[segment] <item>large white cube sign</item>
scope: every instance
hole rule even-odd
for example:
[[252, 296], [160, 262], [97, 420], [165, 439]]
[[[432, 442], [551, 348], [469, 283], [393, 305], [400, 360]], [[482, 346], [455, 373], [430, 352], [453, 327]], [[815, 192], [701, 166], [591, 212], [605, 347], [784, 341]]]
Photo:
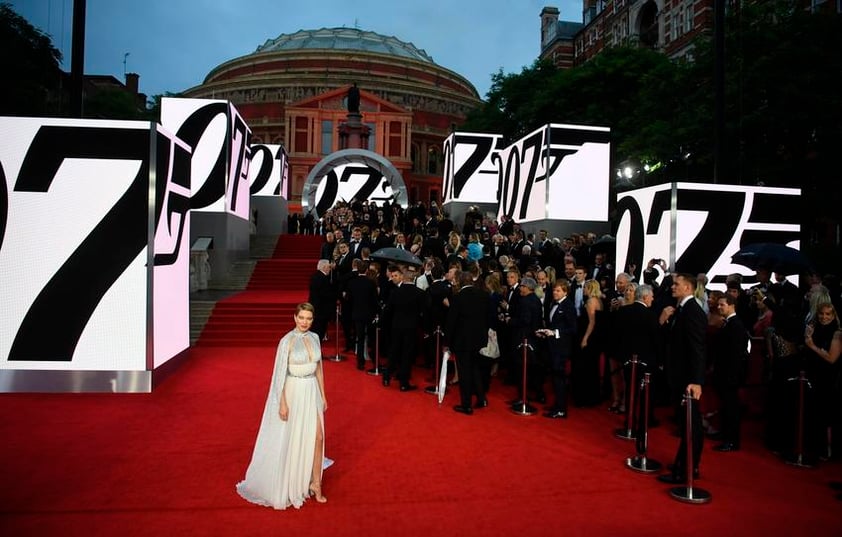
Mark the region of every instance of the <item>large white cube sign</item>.
[[452, 202], [475, 203], [496, 203], [498, 218], [504, 215], [522, 223], [550, 220], [606, 222], [608, 213], [608, 196], [610, 156], [610, 129], [605, 127], [559, 124], [547, 124], [506, 147], [501, 147], [502, 139], [501, 135], [469, 133], [454, 133], [443, 144], [445, 159], [444, 190], [445, 204]]
[[145, 122], [12, 118], [0, 118], [0, 304], [0, 392], [5, 386], [11, 371], [150, 371], [189, 347], [188, 283], [190, 184], [190, 147], [154, 123]]
[[226, 100], [163, 98], [161, 105], [161, 124], [193, 148], [191, 171], [191, 209], [200, 212], [228, 213], [249, 221], [249, 171], [251, 130], [234, 106]]
[[[755, 271], [731, 263], [731, 256], [744, 245], [764, 242], [781, 243], [798, 249], [800, 232], [799, 211], [794, 209], [800, 197], [799, 189], [692, 183], [676, 183], [674, 201], [672, 185], [666, 184], [629, 191], [618, 195], [617, 210], [619, 220], [616, 236], [617, 259], [616, 266], [619, 273], [630, 264], [636, 265], [638, 275], [650, 259], [669, 259], [677, 272], [706, 273], [714, 289], [723, 289], [727, 274], [738, 273], [745, 275], [750, 283]], [[675, 259], [669, 257], [673, 240], [675, 245]]]

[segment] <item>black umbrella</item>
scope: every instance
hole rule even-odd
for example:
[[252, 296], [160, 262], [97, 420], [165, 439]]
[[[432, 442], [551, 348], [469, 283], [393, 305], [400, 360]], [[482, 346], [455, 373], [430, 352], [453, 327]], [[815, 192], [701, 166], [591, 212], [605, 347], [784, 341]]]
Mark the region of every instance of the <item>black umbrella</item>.
[[606, 253], [613, 252], [615, 248], [616, 244], [616, 238], [610, 235], [611, 234], [606, 234], [599, 238], [592, 244], [590, 249], [591, 253]]
[[421, 259], [407, 250], [394, 247], [388, 247], [379, 249], [371, 254], [371, 258], [379, 260], [389, 261], [400, 264], [408, 264], [418, 266], [422, 266], [423, 262]]
[[801, 251], [778, 243], [754, 243], [742, 247], [732, 257], [732, 263], [738, 264], [754, 270], [765, 269], [785, 275], [801, 273], [812, 269], [813, 265]]

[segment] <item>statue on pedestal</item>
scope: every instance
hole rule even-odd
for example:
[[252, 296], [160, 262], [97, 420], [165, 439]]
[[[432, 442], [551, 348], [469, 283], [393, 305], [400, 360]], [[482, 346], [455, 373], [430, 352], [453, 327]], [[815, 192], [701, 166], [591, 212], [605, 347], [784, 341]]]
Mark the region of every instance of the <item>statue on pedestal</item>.
[[347, 108], [349, 113], [359, 113], [360, 97], [360, 92], [355, 82], [352, 87], [348, 89], [347, 98]]

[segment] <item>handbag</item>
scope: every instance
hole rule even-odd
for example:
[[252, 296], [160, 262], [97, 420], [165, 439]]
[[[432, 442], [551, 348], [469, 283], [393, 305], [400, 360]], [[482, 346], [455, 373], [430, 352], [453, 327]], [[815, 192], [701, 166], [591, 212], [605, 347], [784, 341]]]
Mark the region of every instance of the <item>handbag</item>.
[[488, 358], [495, 359], [500, 357], [500, 350], [497, 338], [496, 330], [489, 328], [488, 331], [488, 341], [485, 347], [481, 348], [479, 352], [482, 356], [484, 356]]

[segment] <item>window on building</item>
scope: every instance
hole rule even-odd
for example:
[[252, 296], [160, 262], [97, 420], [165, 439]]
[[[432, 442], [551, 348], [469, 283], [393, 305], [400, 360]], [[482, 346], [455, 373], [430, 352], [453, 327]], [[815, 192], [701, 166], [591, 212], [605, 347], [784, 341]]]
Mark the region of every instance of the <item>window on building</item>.
[[412, 164], [412, 170], [417, 173], [421, 172], [422, 166], [420, 160], [420, 149], [417, 143], [412, 143], [410, 149], [410, 156]]
[[374, 152], [376, 149], [376, 131], [374, 123], [367, 123], [365, 124], [369, 129], [368, 150]]
[[307, 117], [296, 117], [294, 121], [294, 131], [293, 135], [294, 143], [294, 152], [305, 153], [309, 152], [308, 141], [308, 131], [309, 121]]
[[321, 135], [321, 154], [326, 155], [333, 152], [333, 122], [330, 120], [323, 120], [321, 127], [322, 128]]
[[685, 13], [685, 20], [684, 33], [688, 33], [693, 30], [694, 22], [694, 7], [693, 0], [689, 0], [687, 3], [687, 7]]
[[434, 175], [438, 175], [440, 172], [440, 153], [437, 147], [431, 147], [428, 149], [427, 164], [427, 170], [428, 174]]
[[399, 157], [403, 156], [402, 152], [403, 142], [403, 126], [401, 122], [397, 121], [389, 121], [388, 144], [387, 156], [392, 157]]

